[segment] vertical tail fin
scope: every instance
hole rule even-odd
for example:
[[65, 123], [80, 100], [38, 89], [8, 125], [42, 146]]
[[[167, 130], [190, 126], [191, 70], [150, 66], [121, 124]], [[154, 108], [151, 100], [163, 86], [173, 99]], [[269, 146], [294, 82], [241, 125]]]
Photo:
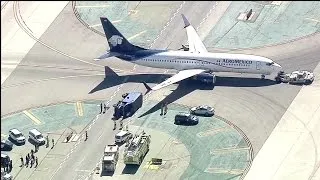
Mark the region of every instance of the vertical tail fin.
[[114, 26], [108, 19], [104, 17], [100, 17], [101, 23], [103, 27], [110, 49], [110, 52], [120, 52], [118, 53], [126, 52], [130, 52], [145, 49], [131, 44]]

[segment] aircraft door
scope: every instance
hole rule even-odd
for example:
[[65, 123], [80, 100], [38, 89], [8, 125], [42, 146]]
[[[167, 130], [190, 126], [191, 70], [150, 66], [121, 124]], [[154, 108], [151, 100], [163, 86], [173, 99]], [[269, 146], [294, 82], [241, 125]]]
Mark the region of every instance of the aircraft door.
[[197, 67], [203, 67], [204, 66], [203, 62], [197, 61], [196, 62]]
[[256, 63], [256, 69], [259, 70], [261, 69], [261, 63], [262, 62], [258, 61]]

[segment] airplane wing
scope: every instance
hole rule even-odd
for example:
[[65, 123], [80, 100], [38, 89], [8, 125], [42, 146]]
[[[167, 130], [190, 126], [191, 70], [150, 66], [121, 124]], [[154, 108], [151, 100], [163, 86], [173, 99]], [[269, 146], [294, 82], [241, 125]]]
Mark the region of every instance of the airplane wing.
[[185, 25], [184, 29], [185, 27], [187, 31], [188, 40], [189, 44], [189, 52], [196, 53], [203, 53], [208, 52], [206, 48], [201, 40], [193, 26], [192, 26], [183, 14], [181, 14]]
[[145, 83], [144, 84], [146, 87], [148, 91], [153, 90], [157, 90], [172, 84], [188, 78], [201, 73], [207, 71], [203, 69], [187, 69], [189, 70], [184, 70], [180, 71], [176, 74], [169, 78], [163, 82], [151, 88]]

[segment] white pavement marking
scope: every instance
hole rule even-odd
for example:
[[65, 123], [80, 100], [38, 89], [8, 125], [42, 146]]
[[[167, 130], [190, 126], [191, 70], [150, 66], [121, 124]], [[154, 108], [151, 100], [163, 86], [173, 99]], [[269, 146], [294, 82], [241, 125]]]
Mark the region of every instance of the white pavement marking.
[[93, 5], [89, 6], [75, 6], [75, 8], [99, 8], [108, 7], [111, 5]]
[[209, 16], [215, 8], [218, 3], [219, 2], [215, 2], [213, 5], [213, 6], [206, 15], [205, 19], [204, 17], [203, 19], [200, 23], [196, 29], [197, 32], [200, 27], [205, 21]]
[[185, 1], [183, 1], [180, 5], [179, 7], [170, 19], [166, 24], [162, 30], [161, 29], [160, 33], [154, 40], [151, 44], [150, 47], [152, 47], [156, 41], [161, 35], [172, 21], [173, 19], [182, 8], [185, 3]]
[[[1, 60], [1, 85], [7, 79], [16, 67], [30, 50], [34, 45], [36, 41], [30, 38], [18, 25], [15, 21], [13, 17], [6, 17], [6, 14], [1, 12], [2, 18], [1, 22], [1, 26], [6, 28], [1, 28], [2, 33], [1, 40], [1, 51], [2, 55]], [[47, 29], [54, 20], [64, 8], [68, 3], [68, 1], [57, 1], [39, 2], [31, 1], [20, 6], [22, 14], [21, 15], [26, 23], [35, 35], [38, 39]], [[12, 61], [16, 63], [9, 69], [5, 69], [9, 66], [2, 68], [3, 64], [3, 61]]]
[[197, 32], [201, 40], [205, 40], [203, 39], [210, 33], [211, 29], [213, 29], [216, 24], [224, 14], [225, 12], [228, 8], [231, 3], [231, 1], [222, 1], [214, 3], [212, 7], [206, 16], [201, 22], [197, 28], [196, 29]]
[[101, 24], [90, 25], [89, 27], [91, 28], [101, 26], [103, 24], [99, 23]]
[[[98, 24], [88, 26], [92, 28], [95, 27], [102, 26], [102, 24], [100, 23]], [[113, 23], [113, 24], [121, 22], [123, 20], [115, 20], [110, 22]]]
[[259, 152], [254, 160], [250, 170], [244, 180], [281, 180], [285, 179], [296, 180], [316, 179], [316, 173], [319, 173], [320, 157], [320, 153], [319, 149], [320, 145], [320, 64], [314, 69], [315, 79], [311, 85], [303, 86], [300, 91], [287, 110]]
[[137, 37], [146, 32], [148, 31], [146, 30], [145, 30], [141, 32], [128, 38], [127, 40], [131, 40]]
[[317, 22], [318, 22], [319, 24], [320, 20], [315, 19], [311, 18], [305, 18], [305, 19]]

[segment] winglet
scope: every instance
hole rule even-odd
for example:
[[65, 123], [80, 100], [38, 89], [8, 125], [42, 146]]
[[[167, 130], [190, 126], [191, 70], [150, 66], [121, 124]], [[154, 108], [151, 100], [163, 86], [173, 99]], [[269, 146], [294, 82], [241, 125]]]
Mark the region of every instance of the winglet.
[[188, 27], [189, 25], [190, 27], [190, 24], [186, 17], [185, 18], [184, 14], [181, 14], [182, 17], [185, 25], [184, 28]]
[[143, 85], [146, 87], [147, 91], [145, 94], [146, 94], [152, 90], [152, 88], [149, 88], [151, 87], [147, 85], [146, 82], [143, 82]]

